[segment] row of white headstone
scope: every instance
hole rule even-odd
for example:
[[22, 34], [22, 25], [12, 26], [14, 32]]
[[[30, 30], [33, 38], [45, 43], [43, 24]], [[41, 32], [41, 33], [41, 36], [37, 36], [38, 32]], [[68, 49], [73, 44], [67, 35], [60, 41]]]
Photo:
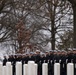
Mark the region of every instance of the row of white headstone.
[[[23, 75], [39, 75], [37, 73], [38, 65], [33, 61], [29, 61], [28, 64], [24, 64], [23, 67]], [[11, 62], [7, 62], [5, 67], [4, 65], [3, 67], [2, 62], [0, 62], [0, 75], [13, 75], [12, 67]], [[74, 67], [73, 63], [68, 63], [67, 66], [67, 75], [74, 75]], [[22, 63], [21, 62], [17, 62], [16, 65], [16, 75], [22, 75]], [[47, 63], [43, 63], [42, 66], [42, 75], [48, 75], [48, 64]], [[60, 75], [60, 64], [59, 63], [55, 63], [54, 66], [54, 75]]]

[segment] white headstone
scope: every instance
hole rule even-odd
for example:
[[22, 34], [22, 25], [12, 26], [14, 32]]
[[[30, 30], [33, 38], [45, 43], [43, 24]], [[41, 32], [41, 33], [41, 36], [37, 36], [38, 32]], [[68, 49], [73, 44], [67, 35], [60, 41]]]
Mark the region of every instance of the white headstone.
[[67, 75], [74, 75], [74, 67], [73, 63], [68, 63], [67, 66]]
[[38, 68], [37, 64], [34, 64], [34, 75], [37, 75], [37, 68]]
[[47, 63], [43, 63], [42, 66], [42, 75], [48, 75], [48, 64]]
[[60, 64], [59, 63], [55, 63], [54, 66], [54, 75], [60, 75]]
[[6, 75], [7, 74], [6, 71], [6, 66], [3, 66], [3, 74], [1, 75]]
[[6, 65], [6, 74], [8, 75], [12, 75], [12, 67], [11, 62], [7, 62]]
[[26, 64], [24, 64], [23, 69], [23, 75], [28, 75], [28, 65]]
[[34, 75], [34, 71], [35, 73], [34, 68], [34, 63], [35, 65], [34, 61], [28, 61], [28, 75]]
[[16, 62], [16, 75], [22, 75], [22, 63], [20, 62]]
[[2, 75], [2, 68], [3, 70], [2, 62], [0, 62], [0, 75]]

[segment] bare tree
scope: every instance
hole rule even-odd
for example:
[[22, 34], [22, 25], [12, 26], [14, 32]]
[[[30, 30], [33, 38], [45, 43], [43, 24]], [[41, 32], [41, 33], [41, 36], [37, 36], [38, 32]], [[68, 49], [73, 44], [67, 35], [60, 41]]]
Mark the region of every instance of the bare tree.
[[55, 49], [56, 41], [56, 34], [59, 34], [59, 31], [64, 31], [65, 29], [69, 29], [72, 27], [68, 27], [66, 22], [64, 25], [62, 24], [63, 20], [62, 21], [63, 17], [65, 21], [66, 17], [68, 20], [68, 15], [66, 16], [64, 15], [68, 14], [68, 11], [70, 14], [71, 11], [69, 10], [72, 10], [69, 2], [65, 1], [64, 2], [59, 0], [47, 0], [43, 2], [44, 1], [40, 0], [40, 6], [39, 10], [41, 10], [41, 11], [37, 13], [36, 11], [35, 14], [35, 15], [39, 17], [43, 17], [41, 18], [43, 19], [45, 24], [44, 25], [43, 23], [41, 28], [44, 30], [50, 31], [49, 32], [51, 33], [51, 36], [49, 40], [47, 40], [45, 41], [51, 42], [51, 46], [52, 48], [50, 49], [54, 50]]

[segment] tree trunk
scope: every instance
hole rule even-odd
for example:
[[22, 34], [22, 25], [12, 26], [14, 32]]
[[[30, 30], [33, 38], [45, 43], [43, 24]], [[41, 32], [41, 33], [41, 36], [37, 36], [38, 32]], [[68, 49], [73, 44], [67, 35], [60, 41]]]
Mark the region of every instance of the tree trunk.
[[52, 37], [51, 44], [52, 50], [55, 50], [55, 35], [53, 31], [52, 32]]
[[76, 7], [73, 3], [72, 5], [73, 11], [73, 29], [74, 27], [73, 32], [74, 30], [73, 39], [73, 47], [76, 48]]
[[51, 37], [52, 35], [51, 40], [51, 46], [52, 50], [55, 50], [55, 30], [54, 25], [55, 27], [54, 22], [54, 20], [52, 20], [52, 22], [51, 29], [52, 27], [51, 32]]
[[48, 15], [50, 15], [51, 27], [51, 49], [54, 50], [55, 50], [55, 8], [53, 8], [52, 0], [46, 0], [48, 4], [48, 10], [50, 14]]

